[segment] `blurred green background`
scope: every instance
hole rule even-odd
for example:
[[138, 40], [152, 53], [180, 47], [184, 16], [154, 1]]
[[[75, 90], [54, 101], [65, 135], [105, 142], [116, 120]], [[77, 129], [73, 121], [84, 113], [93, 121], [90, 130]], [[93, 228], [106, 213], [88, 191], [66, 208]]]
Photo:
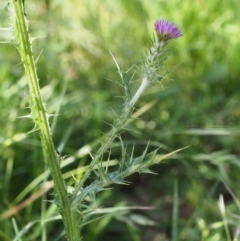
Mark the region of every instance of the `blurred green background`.
[[[30, 37], [40, 37], [32, 42], [35, 59], [40, 55], [37, 65], [41, 89], [48, 113], [56, 114], [51, 120], [54, 143], [69, 164], [63, 168], [63, 173], [68, 173], [76, 168], [88, 164], [90, 159], [88, 151], [95, 152], [100, 145], [102, 134], [108, 131], [114, 118], [114, 112], [120, 113], [121, 109], [123, 89], [118, 85], [120, 81], [115, 64], [109, 53], [111, 51], [122, 68], [126, 70], [134, 68], [128, 72], [129, 78], [135, 72], [150, 44], [150, 40], [154, 33], [153, 25], [156, 19], [163, 18], [172, 21], [180, 27], [184, 34], [182, 38], [171, 42], [172, 54], [164, 66], [171, 71], [161, 84], [148, 89], [136, 105], [142, 112], [139, 118], [128, 125], [128, 130], [121, 135], [130, 152], [135, 143], [135, 156], [140, 155], [150, 140], [149, 151], [161, 147], [157, 153], [163, 154], [185, 146], [190, 146], [173, 158], [151, 169], [159, 175], [134, 175], [127, 180], [133, 184], [126, 186], [118, 186], [99, 195], [97, 202], [98, 207], [115, 207], [110, 215], [91, 223], [82, 230], [83, 240], [92, 241], [96, 240], [147, 241], [189, 240], [196, 241], [240, 240], [240, 188], [239, 128], [240, 112], [240, 37], [240, 0], [219, 1], [191, 0], [78, 0], [64, 1], [54, 0], [36, 1], [26, 1], [26, 15], [29, 21]], [[61, 236], [62, 226], [60, 221], [49, 221], [45, 227], [41, 226], [41, 218], [54, 216], [56, 212], [54, 206], [43, 200], [51, 200], [52, 196], [41, 175], [45, 170], [38, 133], [26, 134], [34, 128], [30, 119], [18, 118], [29, 114], [28, 101], [28, 88], [18, 52], [12, 45], [0, 44], [0, 51], [0, 180], [0, 240], [12, 240], [15, 234], [13, 223], [21, 230], [30, 224], [21, 240], [51, 240], [65, 240]], [[7, 1], [1, 1], [0, 27], [9, 27], [7, 6]], [[223, 222], [223, 216], [218, 205], [220, 194], [224, 200], [227, 222]], [[0, 30], [1, 41], [11, 41], [11, 31]], [[113, 147], [111, 158], [118, 158], [121, 154], [120, 147]], [[134, 210], [116, 211], [119, 206], [135, 206]], [[174, 203], [179, 214], [172, 218]], [[137, 72], [134, 76], [137, 85], [141, 78]]]

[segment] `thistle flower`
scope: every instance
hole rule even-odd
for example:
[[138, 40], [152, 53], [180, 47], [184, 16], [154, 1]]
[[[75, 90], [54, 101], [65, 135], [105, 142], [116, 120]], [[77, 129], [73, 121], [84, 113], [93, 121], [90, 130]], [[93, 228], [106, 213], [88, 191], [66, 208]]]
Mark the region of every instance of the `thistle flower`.
[[142, 93], [146, 87], [158, 81], [161, 81], [165, 74], [163, 72], [162, 74], [164, 63], [167, 59], [170, 53], [170, 49], [166, 47], [166, 44], [169, 40], [181, 37], [182, 33], [177, 26], [170, 22], [166, 20], [157, 20], [154, 25], [157, 34], [158, 40], [153, 39], [152, 45], [147, 53], [146, 59], [142, 65], [142, 73], [143, 77], [142, 82], [138, 90], [132, 99], [130, 104], [134, 105], [139, 97]]
[[154, 25], [155, 26], [155, 30], [157, 34], [159, 41], [164, 43], [165, 42], [171, 39], [177, 38], [182, 36], [182, 33], [177, 26], [173, 24], [173, 23], [166, 20], [157, 20]]

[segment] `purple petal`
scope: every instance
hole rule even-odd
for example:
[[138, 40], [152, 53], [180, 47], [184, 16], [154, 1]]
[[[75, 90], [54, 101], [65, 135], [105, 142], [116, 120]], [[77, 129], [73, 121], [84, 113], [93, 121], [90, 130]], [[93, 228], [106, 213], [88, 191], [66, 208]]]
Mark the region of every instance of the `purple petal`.
[[171, 22], [170, 22], [166, 20], [157, 20], [154, 25], [155, 29], [156, 32], [160, 41], [168, 41], [166, 40], [177, 38], [182, 36], [182, 34], [178, 27]]

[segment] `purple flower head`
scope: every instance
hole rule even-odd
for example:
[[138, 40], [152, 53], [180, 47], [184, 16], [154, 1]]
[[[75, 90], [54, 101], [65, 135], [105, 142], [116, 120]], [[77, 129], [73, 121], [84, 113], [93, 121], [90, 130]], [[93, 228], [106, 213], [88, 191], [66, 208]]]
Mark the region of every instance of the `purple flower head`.
[[160, 42], [165, 42], [171, 39], [177, 38], [182, 36], [182, 34], [178, 27], [171, 22], [170, 22], [166, 20], [157, 20], [154, 25], [155, 26], [155, 30], [157, 34], [158, 38]]

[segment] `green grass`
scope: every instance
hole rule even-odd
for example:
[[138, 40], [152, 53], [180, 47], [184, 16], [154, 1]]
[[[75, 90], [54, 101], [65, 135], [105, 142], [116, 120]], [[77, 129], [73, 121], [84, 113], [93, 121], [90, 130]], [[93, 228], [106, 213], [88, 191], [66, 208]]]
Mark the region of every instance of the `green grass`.
[[[70, 179], [72, 170], [79, 168], [76, 177], [81, 177], [81, 167], [88, 164], [91, 159], [84, 150], [90, 150], [94, 153], [100, 145], [102, 134], [108, 131], [114, 117], [113, 111], [119, 113], [122, 100], [116, 97], [122, 95], [122, 89], [114, 82], [119, 80], [116, 68], [108, 50], [112, 52], [122, 68], [127, 70], [135, 64], [139, 64], [153, 34], [153, 24], [156, 19], [162, 17], [175, 22], [183, 31], [185, 36], [172, 43], [173, 53], [166, 64], [166, 68], [175, 66], [163, 82], [164, 89], [159, 85], [149, 89], [138, 103], [138, 108], [147, 107], [150, 102], [154, 100], [154, 104], [137, 119], [128, 124], [128, 130], [121, 136], [130, 149], [135, 143], [135, 155], [141, 154], [150, 139], [150, 150], [160, 146], [159, 155], [189, 145], [190, 147], [177, 155], [175, 159], [168, 160], [152, 169], [157, 175], [135, 175], [129, 178], [130, 186], [119, 186], [102, 193], [96, 200], [99, 208], [112, 208], [111, 213], [106, 215], [101, 219], [96, 215], [96, 220], [83, 228], [82, 235], [87, 241], [102, 240], [172, 240], [173, 228], [177, 233], [173, 240], [209, 241], [226, 240], [240, 240], [239, 201], [240, 196], [239, 185], [240, 157], [239, 144], [240, 97], [239, 80], [240, 72], [238, 59], [240, 55], [239, 24], [240, 4], [238, 0], [220, 1], [192, 1], [188, 0], [150, 1], [77, 0], [65, 2], [55, 0], [26, 2], [26, 13], [29, 20], [31, 37], [44, 37], [34, 41], [33, 46], [35, 58], [41, 53], [37, 66], [44, 99], [49, 113], [60, 114], [50, 120], [54, 127], [53, 137], [55, 144], [63, 155], [67, 155], [63, 172], [68, 174]], [[51, 194], [42, 174], [46, 170], [43, 163], [39, 137], [36, 133], [28, 134], [33, 128], [33, 122], [18, 117], [29, 114], [28, 103], [28, 89], [17, 51], [14, 47], [5, 44], [0, 46], [0, 169], [2, 174], [0, 178], [0, 240], [10, 240], [27, 225], [31, 226], [21, 238], [22, 241], [35, 240], [61, 240], [62, 225], [60, 221], [52, 221], [56, 211], [55, 206], [43, 200], [51, 200]], [[1, 4], [1, 27], [9, 26], [4, 0]], [[119, 210], [116, 208], [125, 206], [144, 207], [154, 206], [155, 210], [132, 209]], [[122, 152], [118, 145], [112, 149], [112, 158], [118, 158]], [[10, 40], [10, 33], [0, 30], [1, 41]], [[219, 201], [226, 211], [226, 218], [218, 205]], [[178, 216], [172, 217], [172, 210], [177, 210]], [[42, 220], [47, 217], [50, 219], [44, 225]], [[177, 180], [178, 196], [174, 180]], [[129, 70], [129, 76], [133, 74], [133, 70]], [[137, 72], [134, 78], [139, 81]]]

